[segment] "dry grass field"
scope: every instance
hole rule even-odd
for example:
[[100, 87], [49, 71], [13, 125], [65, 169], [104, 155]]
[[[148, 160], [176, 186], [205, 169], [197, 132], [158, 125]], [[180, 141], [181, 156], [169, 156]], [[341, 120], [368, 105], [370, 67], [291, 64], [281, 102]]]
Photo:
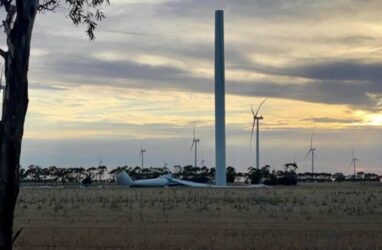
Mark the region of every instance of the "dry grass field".
[[116, 187], [98, 188], [21, 188], [15, 220], [15, 229], [25, 228], [16, 243], [16, 249], [206, 249], [382, 249], [382, 183], [342, 183], [340, 184], [307, 184], [294, 187], [276, 187], [269, 189], [224, 189], [154, 188], [125, 189]]

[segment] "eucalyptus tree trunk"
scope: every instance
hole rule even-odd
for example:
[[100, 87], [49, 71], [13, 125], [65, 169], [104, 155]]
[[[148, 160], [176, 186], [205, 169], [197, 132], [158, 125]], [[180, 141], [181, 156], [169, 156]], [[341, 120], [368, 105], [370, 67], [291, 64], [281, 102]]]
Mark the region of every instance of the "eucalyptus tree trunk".
[[24, 123], [28, 105], [28, 79], [27, 79], [32, 31], [38, 6], [39, 0], [17, 0], [16, 5], [8, 11], [8, 15], [13, 13], [13, 18], [14, 22], [9, 24], [7, 32], [6, 30], [8, 51], [2, 54], [5, 59], [5, 71], [6, 81], [5, 98], [3, 101], [3, 109], [2, 120], [0, 126], [0, 249], [12, 249], [13, 221], [15, 206], [19, 191], [19, 174], [21, 146], [24, 128]]

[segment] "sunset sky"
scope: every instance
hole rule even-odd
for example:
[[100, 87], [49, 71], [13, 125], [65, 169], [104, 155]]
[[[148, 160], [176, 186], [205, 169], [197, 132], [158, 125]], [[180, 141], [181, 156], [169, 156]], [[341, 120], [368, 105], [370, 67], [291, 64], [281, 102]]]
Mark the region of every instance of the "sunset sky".
[[[30, 86], [30, 103], [26, 123], [22, 157], [23, 167], [33, 164], [44, 166], [85, 166], [98, 165], [99, 157], [109, 167], [124, 165], [134, 166], [139, 164], [138, 158], [141, 145], [146, 149], [146, 166], [183, 165], [194, 163], [191, 148], [193, 123], [200, 141], [199, 162], [203, 158], [208, 166], [214, 166], [214, 10], [223, 9], [225, 13], [227, 163], [242, 171], [255, 164], [255, 149], [250, 150], [251, 115], [250, 105], [257, 106], [264, 98], [268, 98], [261, 112], [265, 119], [261, 122], [261, 165], [269, 164], [274, 169], [280, 169], [284, 163], [292, 161], [295, 152], [300, 172], [310, 171], [310, 161], [303, 159], [309, 148], [311, 132], [314, 132], [314, 145], [317, 149], [316, 172], [353, 172], [350, 163], [352, 146], [359, 161], [359, 170], [382, 174], [382, 8], [382, 1], [282, 0], [130, 0], [111, 0], [111, 6], [104, 8], [106, 19], [97, 28], [95, 42], [89, 42], [83, 26], [75, 27], [65, 15], [69, 12], [64, 6], [55, 13], [40, 14], [37, 18], [33, 35], [29, 76]], [[4, 47], [4, 33], [0, 44]]]

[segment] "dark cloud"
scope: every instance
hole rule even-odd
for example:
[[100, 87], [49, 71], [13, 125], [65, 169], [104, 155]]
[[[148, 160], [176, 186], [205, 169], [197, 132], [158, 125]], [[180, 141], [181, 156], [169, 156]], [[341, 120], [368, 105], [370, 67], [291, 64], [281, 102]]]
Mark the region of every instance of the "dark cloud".
[[317, 4], [317, 1], [310, 0], [306, 1], [294, 1], [272, 0], [241, 0], [239, 4], [237, 2], [228, 0], [213, 0], [209, 1], [201, 0], [189, 0], [185, 1], [173, 1], [165, 2], [157, 8], [168, 15], [187, 16], [194, 16], [197, 12], [199, 16], [210, 16], [212, 11], [218, 9], [222, 9], [229, 13], [239, 13], [246, 16], [248, 15], [257, 18], [265, 18], [263, 17], [272, 18], [286, 16], [295, 18], [309, 15], [306, 13], [312, 11], [322, 4]]
[[348, 35], [350, 36], [345, 36], [334, 38], [325, 38], [325, 41], [328, 42], [333, 42], [337, 43], [350, 45], [365, 44], [375, 41], [376, 39], [375, 37], [358, 35]]
[[[213, 79], [192, 74], [186, 70], [167, 66], [151, 66], [134, 62], [134, 56], [138, 54], [156, 55], [195, 64], [200, 60], [206, 62], [210, 61], [213, 69], [213, 11], [220, 8], [226, 11], [227, 30], [238, 21], [246, 20], [246, 25], [253, 23], [254, 29], [260, 25], [273, 25], [282, 19], [289, 18], [286, 22], [292, 22], [295, 18], [306, 23], [312, 18], [316, 21], [328, 16], [343, 18], [351, 9], [363, 14], [367, 6], [361, 1], [351, 1], [352, 4], [346, 3], [323, 1], [243, 0], [237, 2], [226, 0], [188, 0], [186, 1], [169, 1], [154, 4], [140, 3], [129, 4], [121, 3], [112, 8], [122, 10], [109, 13], [108, 17], [98, 32], [99, 41], [89, 44], [85, 35], [80, 35], [82, 30], [71, 28], [79, 34], [77, 38], [68, 37], [68, 32], [50, 32], [48, 22], [38, 24], [34, 38], [34, 47], [45, 51], [49, 48], [51, 53], [31, 63], [32, 74], [46, 74], [41, 78], [46, 82], [62, 82], [111, 86], [148, 89], [174, 89], [195, 92], [210, 93], [214, 90]], [[227, 93], [249, 96], [264, 96], [331, 104], [344, 104], [370, 110], [381, 109], [377, 105], [382, 93], [382, 63], [368, 62], [367, 58], [357, 60], [310, 58], [312, 59], [291, 58], [292, 62], [288, 66], [278, 67], [254, 62], [249, 59], [250, 53], [277, 57], [281, 54], [288, 54], [287, 47], [269, 44], [269, 38], [253, 42], [253, 48], [243, 46], [235, 43], [235, 39], [226, 44], [226, 62], [227, 70], [235, 69], [243, 71], [263, 73], [271, 77], [264, 81], [249, 82], [241, 81], [227, 81]], [[356, 31], [347, 35], [325, 34], [321, 37], [309, 36], [292, 36], [274, 33], [270, 34], [276, 40], [294, 42], [315, 42], [313, 39], [330, 43], [349, 44], [364, 44], [375, 43], [377, 38], [369, 35], [363, 35]], [[188, 29], [187, 24], [196, 22], [202, 29], [211, 28], [211, 39], [203, 38], [197, 41], [184, 39], [182, 32], [196, 32]], [[119, 51], [126, 54], [127, 59], [122, 61], [109, 61], [92, 58], [93, 53]], [[286, 76], [291, 78], [289, 83], [280, 84], [271, 80], [273, 76]], [[38, 20], [52, 20], [57, 23], [59, 14], [46, 17], [41, 15]], [[293, 83], [293, 77], [309, 79], [308, 83], [300, 84]], [[51, 85], [43, 84], [34, 88], [50, 88]], [[378, 7], [380, 3], [371, 1], [371, 6]], [[171, 24], [178, 19], [180, 27]], [[54, 46], [50, 46], [52, 38], [56, 41]], [[169, 29], [160, 28], [169, 23]], [[38, 29], [40, 24], [45, 29]], [[56, 90], [58, 85], [51, 87]]]
[[[273, 75], [277, 75], [295, 77], [299, 77], [317, 80], [346, 81], [380, 82], [382, 78], [382, 62], [368, 62], [362, 59], [358, 60], [353, 59], [353, 60], [330, 59], [324, 60], [319, 58], [303, 59], [299, 59], [297, 58], [287, 66], [274, 67], [274, 66], [251, 61], [243, 55], [244, 56], [236, 56], [237, 62], [240, 62], [232, 67], [235, 69], [239, 69]], [[377, 89], [382, 90], [382, 88], [378, 88]]]
[[296, 66], [288, 68], [270, 69], [270, 73], [292, 76], [303, 77], [312, 79], [327, 80], [338, 80], [361, 81], [370, 81], [377, 82], [381, 81], [382, 77], [382, 63], [366, 63], [362, 61], [348, 60], [336, 60], [334, 61], [325, 61], [317, 63], [308, 63], [304, 65]]
[[238, 1], [226, 0], [187, 0], [185, 1], [168, 1], [155, 7], [160, 15], [187, 18], [212, 18], [213, 11], [217, 9], [223, 9], [227, 15], [227, 21], [231, 16], [249, 17], [253, 20], [257, 20], [263, 22], [282, 22], [289, 21], [300, 22], [302, 21], [315, 23], [320, 20], [327, 21], [328, 19], [337, 20], [343, 18], [353, 18], [358, 15], [363, 15], [367, 11], [370, 13], [364, 17], [373, 17], [379, 13], [378, 11], [382, 6], [381, 1], [360, 1], [356, 0], [346, 1], [335, 1], [297, 0], [293, 1], [277, 0], [242, 0]]
[[246, 84], [234, 83], [234, 86], [227, 85], [228, 91], [234, 94], [252, 96], [263, 96], [274, 97], [312, 102], [332, 104], [343, 104], [355, 106], [362, 108], [375, 108], [378, 102], [368, 95], [367, 89], [368, 89], [367, 85], [371, 88], [375, 87], [374, 84], [366, 83], [350, 84], [345, 82], [325, 81], [315, 81], [310, 83], [300, 84], [291, 83], [287, 84], [277, 84], [270, 82], [255, 82], [252, 84]]
[[302, 119], [302, 121], [311, 121], [317, 123], [334, 123], [349, 124], [361, 122], [363, 121], [360, 119], [343, 119], [339, 118], [323, 117], [315, 117], [317, 118]]
[[54, 84], [47, 83], [31, 82], [33, 83], [29, 83], [29, 88], [32, 89], [49, 90], [58, 91], [62, 91], [67, 89], [67, 88], [61, 85], [59, 86], [54, 85]]
[[126, 31], [111, 29], [107, 30], [104, 31], [106, 32], [120, 34], [124, 35], [141, 36], [148, 36], [151, 34], [140, 32], [130, 31]]
[[[380, 98], [374, 98], [371, 94], [378, 97], [382, 92], [382, 85], [375, 81], [380, 74], [382, 78], [382, 68], [378, 71], [380, 64], [374, 64], [370, 66], [354, 63], [343, 63], [339, 62], [326, 65], [306, 66], [277, 69], [269, 67], [268, 72], [290, 76], [306, 77], [310, 76], [313, 80], [303, 84], [290, 82], [281, 84], [271, 81], [255, 81], [251, 82], [226, 80], [227, 93], [245, 96], [263, 96], [330, 104], [343, 104], [371, 110], [381, 108], [377, 106]], [[76, 57], [69, 60], [64, 57], [49, 64], [54, 72], [67, 82], [96, 85], [106, 84], [110, 86], [127, 88], [156, 89], [171, 89], [194, 92], [209, 93], [214, 92], [214, 79], [196, 76], [184, 70], [168, 66], [154, 66], [136, 63], [132, 61], [105, 61], [93, 58]], [[355, 78], [347, 77], [347, 72]], [[359, 75], [354, 72], [364, 72]]]
[[121, 78], [128, 79], [151, 80], [159, 80], [178, 79], [188, 73], [182, 70], [167, 66], [153, 66], [140, 64], [130, 61], [105, 61], [97, 59], [87, 58], [80, 58], [76, 57], [69, 61], [65, 59], [54, 61], [53, 69], [58, 71], [57, 73], [64, 74], [70, 74], [86, 76], [99, 76], [107, 78]]

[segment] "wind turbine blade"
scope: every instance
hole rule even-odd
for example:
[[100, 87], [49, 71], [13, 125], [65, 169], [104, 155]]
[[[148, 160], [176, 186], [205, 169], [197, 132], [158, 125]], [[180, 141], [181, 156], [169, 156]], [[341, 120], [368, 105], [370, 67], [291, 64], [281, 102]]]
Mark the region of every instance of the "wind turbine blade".
[[352, 159], [354, 159], [354, 148], [352, 148]]
[[351, 167], [353, 165], [354, 159], [350, 162], [349, 167]]
[[251, 133], [250, 148], [252, 147], [252, 143], [253, 139], [254, 128], [256, 124], [256, 119], [254, 119]]
[[195, 143], [195, 140], [193, 140], [190, 150], [191, 152]]
[[304, 158], [305, 159], [308, 157], [312, 150], [310, 149], [306, 154]]
[[251, 104], [251, 110], [254, 117], [255, 115], [252, 105]]
[[318, 158], [317, 152], [316, 154], [314, 150], [313, 153], [313, 154], [315, 158]]
[[256, 118], [258, 114], [260, 109], [264, 103], [267, 99], [266, 97], [260, 104], [256, 112], [255, 116]]

